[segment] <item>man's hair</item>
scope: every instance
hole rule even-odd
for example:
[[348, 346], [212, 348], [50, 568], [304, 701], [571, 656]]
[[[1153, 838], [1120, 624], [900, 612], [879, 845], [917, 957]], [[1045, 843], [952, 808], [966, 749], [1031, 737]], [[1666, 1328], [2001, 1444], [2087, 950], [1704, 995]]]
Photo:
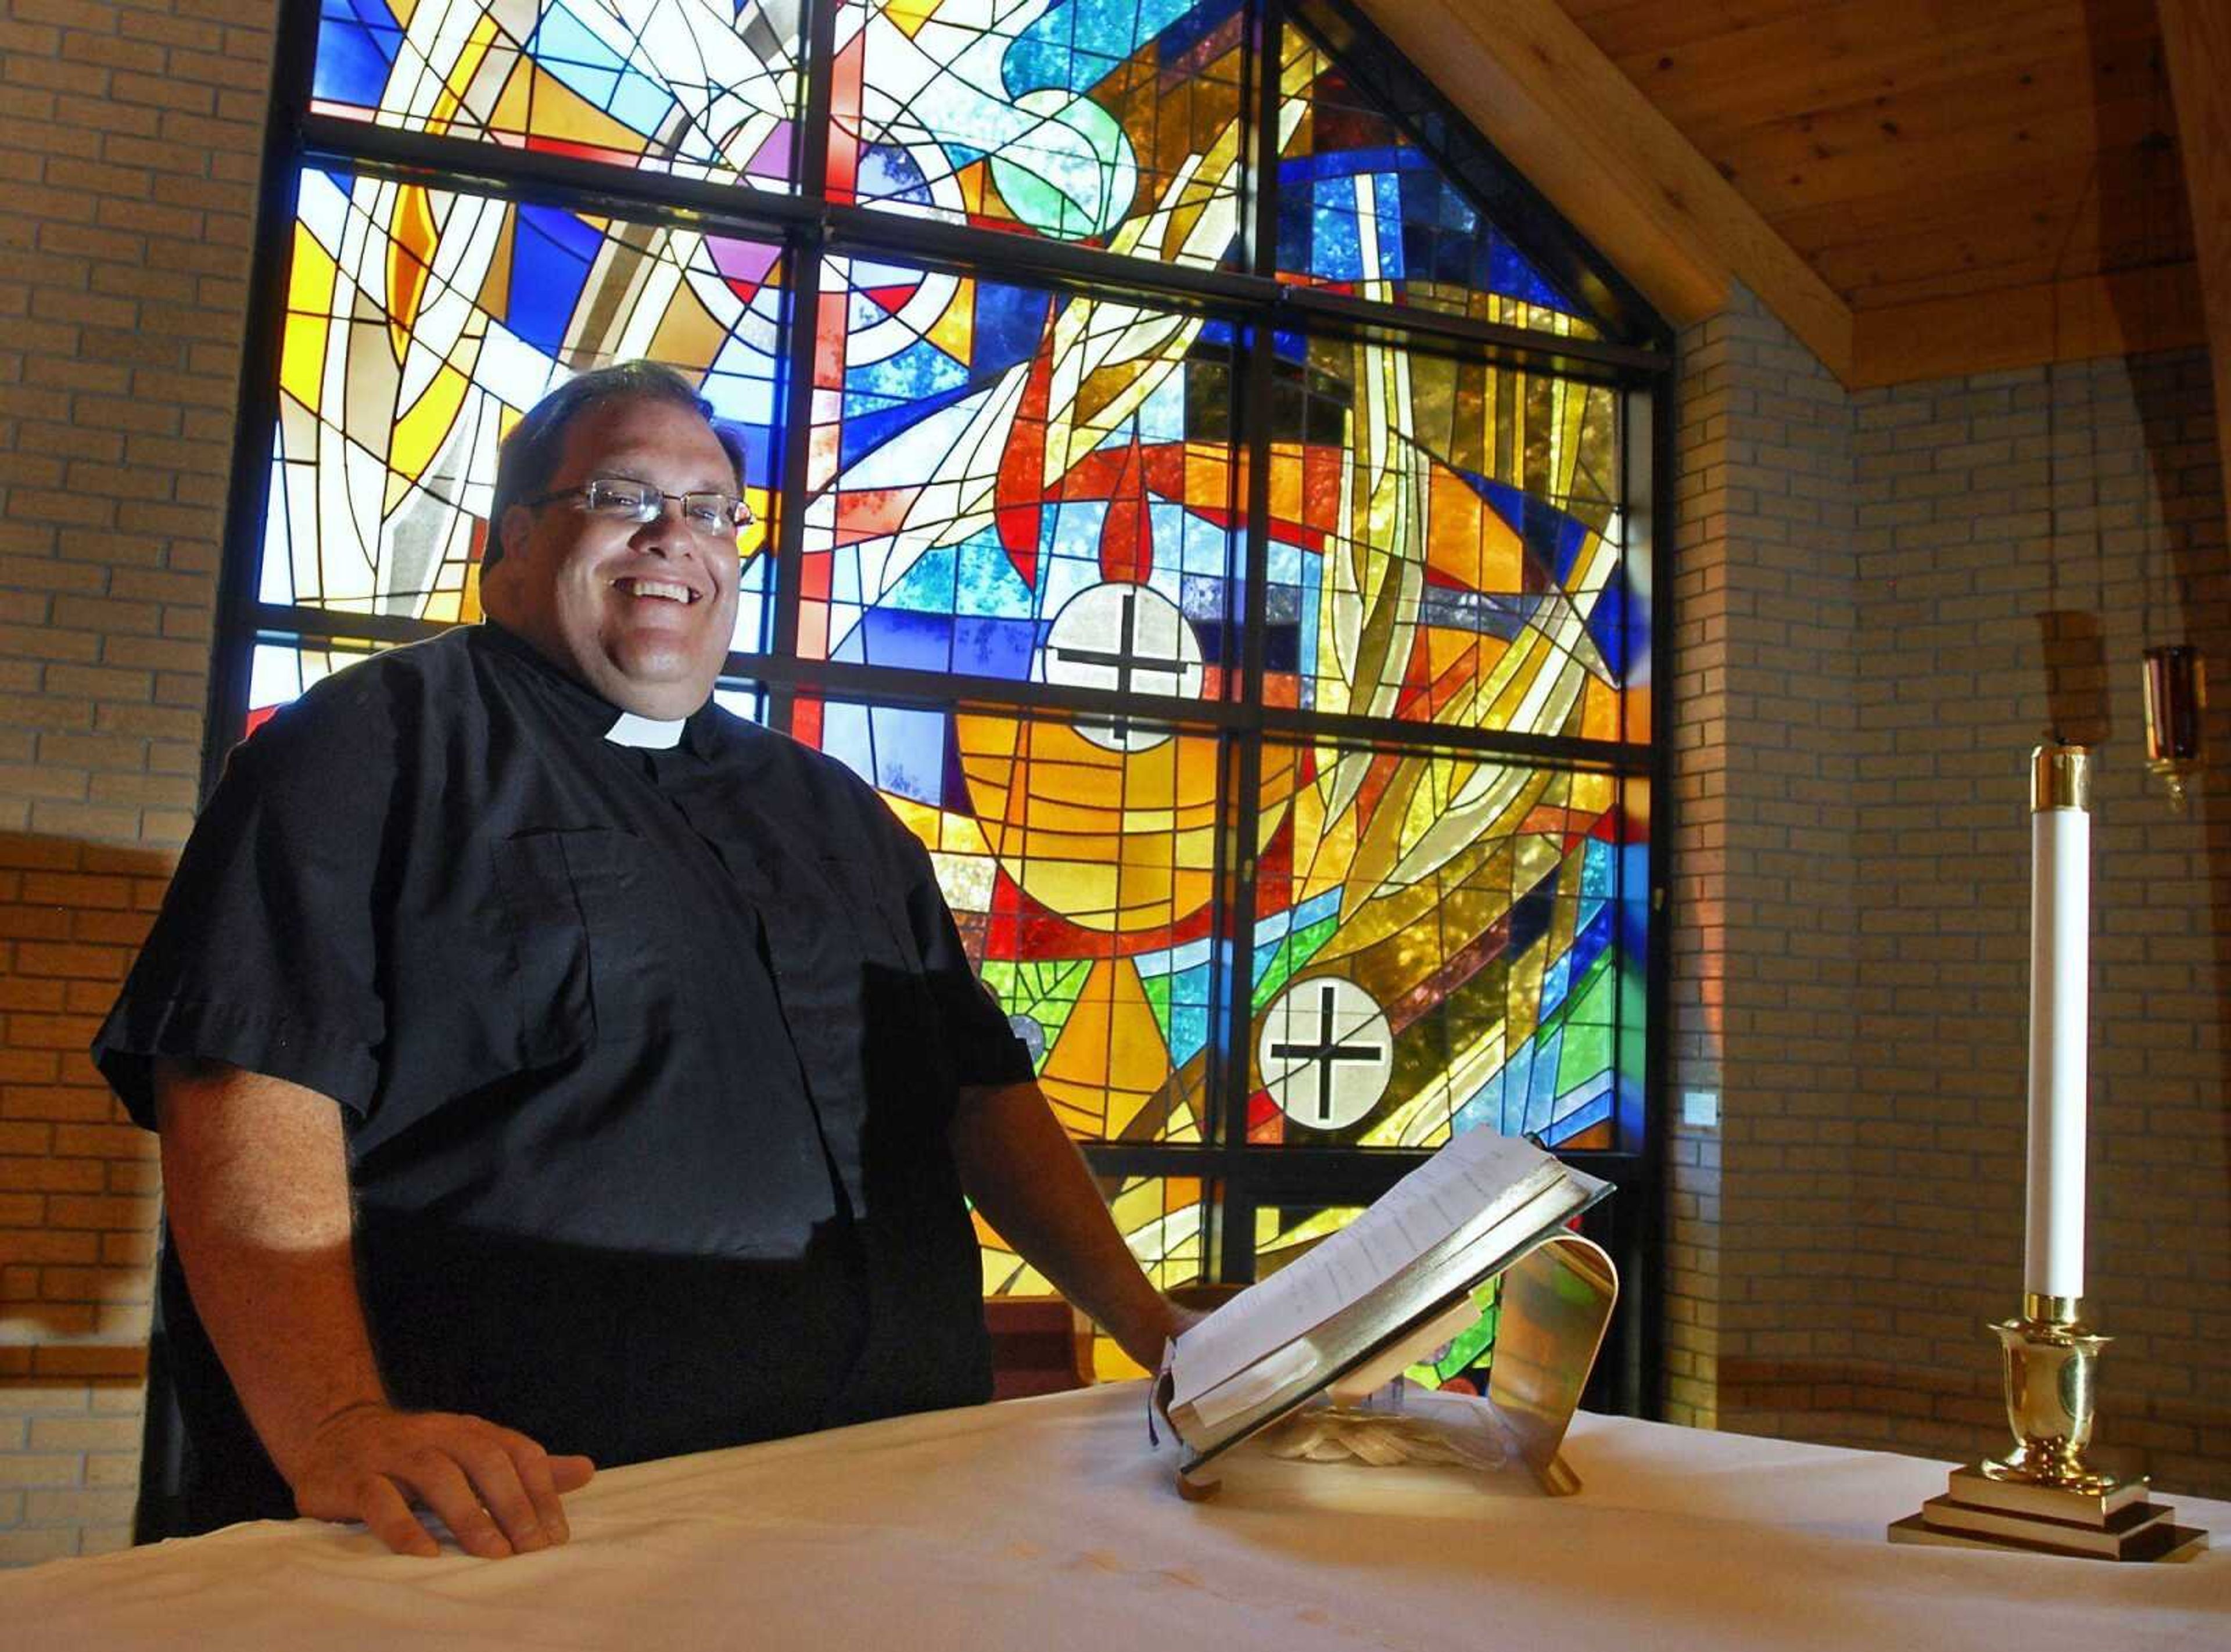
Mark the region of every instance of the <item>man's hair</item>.
[[686, 408], [703, 417], [728, 455], [740, 490], [746, 460], [742, 441], [732, 426], [715, 417], [713, 407], [681, 373], [660, 363], [636, 359], [580, 374], [547, 394], [513, 428], [501, 446], [482, 566], [483, 578], [502, 558], [501, 524], [508, 508], [545, 493], [562, 456], [567, 429], [579, 416], [600, 406], [627, 399], [662, 402]]

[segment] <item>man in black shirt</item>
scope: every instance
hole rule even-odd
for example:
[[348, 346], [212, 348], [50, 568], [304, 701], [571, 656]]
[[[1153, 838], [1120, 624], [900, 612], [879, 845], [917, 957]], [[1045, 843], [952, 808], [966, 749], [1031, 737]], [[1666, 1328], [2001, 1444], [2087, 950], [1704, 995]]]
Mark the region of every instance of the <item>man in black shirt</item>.
[[531, 413], [505, 444], [482, 590], [490, 623], [379, 656], [319, 685], [235, 752], [94, 1055], [136, 1118], [161, 1130], [168, 1232], [159, 1268], [139, 1532], [144, 1539], [293, 1513], [365, 1522], [398, 1552], [436, 1552], [412, 1506], [436, 1513], [470, 1553], [496, 1557], [564, 1540], [563, 1495], [606, 1464], [702, 1449], [987, 1397], [980, 1263], [962, 1194], [1142, 1362], [1180, 1321], [1139, 1272], [1033, 1081], [1029, 1057], [972, 972], [922, 849], [849, 770], [710, 703], [738, 603], [739, 467], [685, 382], [636, 364], [573, 381]]

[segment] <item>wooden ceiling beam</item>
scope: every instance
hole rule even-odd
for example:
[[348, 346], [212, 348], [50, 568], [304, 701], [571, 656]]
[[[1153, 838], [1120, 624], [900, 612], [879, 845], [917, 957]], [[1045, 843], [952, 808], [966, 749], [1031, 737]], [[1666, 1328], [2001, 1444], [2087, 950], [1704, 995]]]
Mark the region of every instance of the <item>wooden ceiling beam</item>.
[[2054, 112], [1911, 145], [1896, 139], [1838, 152], [1800, 132], [1761, 132], [1742, 145], [1713, 157], [1732, 173], [1731, 180], [1769, 222], [1790, 211], [1891, 192], [1924, 168], [1942, 178], [1957, 179], [1976, 173], [2026, 164], [2042, 174], [2069, 168], [2083, 173], [2103, 149], [2134, 146], [2153, 129], [2157, 107], [2152, 96], [2141, 94], [2104, 105], [2071, 101]]
[[2132, 3], [2098, 17], [2087, 0], [1949, 9], [1942, 0], [1869, 0], [1822, 14], [1800, 16], [1712, 37], [1665, 53], [1619, 53], [1613, 61], [1683, 130], [1710, 134], [1785, 115], [1841, 106], [1881, 93], [1921, 90], [1964, 78], [1979, 64], [2009, 60], [2045, 49], [2089, 55], [2111, 43], [2151, 33], [2154, 23], [2143, 5]]
[[[1854, 316], [1854, 371], [1844, 382], [1854, 389], [2032, 366], [2040, 363], [2192, 346], [2207, 339], [2196, 267], [2188, 262], [2145, 269], [2079, 277], [1857, 312]], [[2223, 377], [2220, 353], [2216, 367], [2219, 385]]]
[[2227, 498], [2231, 498], [2231, 10], [2220, 0], [2159, 0], [2160, 22], [2177, 119], [2182, 158], [2202, 281], [2207, 333], [2209, 339], [2219, 446], [2225, 470]]
[[1852, 367], [1853, 316], [1842, 300], [1552, 0], [1450, 0], [1427, 6], [1405, 0], [1358, 0], [1376, 26], [1413, 61], [1427, 68], [1445, 96], [1590, 240], [1607, 251], [1655, 307], [1678, 325], [1690, 325], [1722, 307], [1730, 278], [1741, 280], [1840, 378]]
[[[2034, 277], [2002, 276], [2001, 285], [2047, 275], [2088, 274], [2153, 261], [2178, 262], [2194, 256], [2184, 225], [2181, 184], [2157, 189], [2149, 221], [2145, 197], [2138, 190], [2082, 189], [2079, 178], [2068, 192], [1957, 193], [1919, 202], [1911, 222], [1849, 235], [1811, 248], [1809, 261], [1856, 310], [1897, 300], [1888, 291], [1907, 283], [2045, 262], [2044, 271]], [[1779, 221], [1769, 220], [1795, 244], [1803, 239]], [[2157, 227], [2150, 247], [2147, 234], [2150, 224], [2174, 228], [2166, 236]]]

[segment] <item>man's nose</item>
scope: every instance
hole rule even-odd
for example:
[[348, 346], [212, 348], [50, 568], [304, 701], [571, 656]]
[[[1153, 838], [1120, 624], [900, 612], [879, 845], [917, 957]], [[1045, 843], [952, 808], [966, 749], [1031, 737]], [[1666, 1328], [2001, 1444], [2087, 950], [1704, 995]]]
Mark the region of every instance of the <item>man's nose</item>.
[[656, 501], [652, 514], [640, 522], [632, 537], [641, 548], [663, 555], [670, 554], [673, 550], [689, 541], [688, 524], [682, 514], [682, 502], [677, 496], [660, 495]]

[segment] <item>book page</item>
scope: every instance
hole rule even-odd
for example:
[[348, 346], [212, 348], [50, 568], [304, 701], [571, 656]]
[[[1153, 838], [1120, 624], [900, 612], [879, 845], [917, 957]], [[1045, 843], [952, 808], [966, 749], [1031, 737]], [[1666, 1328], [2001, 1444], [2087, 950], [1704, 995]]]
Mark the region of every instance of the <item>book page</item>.
[[[1355, 1351], [1349, 1345], [1357, 1330], [1355, 1316], [1376, 1305], [1387, 1311], [1366, 1321], [1365, 1332], [1389, 1330], [1389, 1319], [1403, 1317], [1390, 1293], [1402, 1289], [1400, 1274], [1369, 1294], [1284, 1346], [1193, 1398], [1192, 1411], [1202, 1429], [1211, 1430], [1282, 1394], [1296, 1382], [1318, 1372], [1321, 1381], [1338, 1360]], [[1454, 1255], [1444, 1255], [1439, 1273], [1468, 1275], [1481, 1271], [1531, 1236], [1554, 1225], [1588, 1199], [1587, 1179], [1569, 1171], [1564, 1176], [1549, 1178], [1506, 1213], [1478, 1230]], [[1468, 1325], [1478, 1313], [1467, 1295], [1458, 1300], [1454, 1313]], [[1537, 1179], [1529, 1176], [1525, 1185], [1536, 1187]]]
[[1556, 1159], [1524, 1140], [1479, 1128], [1458, 1136], [1348, 1225], [1283, 1269], [1238, 1296], [1176, 1339], [1172, 1366], [1172, 1408], [1189, 1402], [1305, 1334], [1344, 1307], [1376, 1289], [1440, 1241], [1470, 1227], [1484, 1229], [1566, 1174]]

